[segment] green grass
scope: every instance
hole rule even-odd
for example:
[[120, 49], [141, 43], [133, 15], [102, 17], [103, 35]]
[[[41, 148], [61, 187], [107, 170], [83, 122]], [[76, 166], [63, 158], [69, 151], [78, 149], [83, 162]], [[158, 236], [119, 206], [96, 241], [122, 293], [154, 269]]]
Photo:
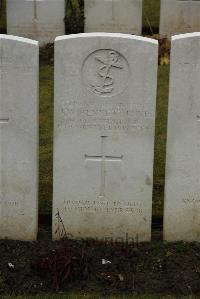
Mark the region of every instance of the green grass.
[[45, 214], [51, 213], [52, 201], [52, 178], [53, 140], [53, 79], [53, 66], [41, 66], [40, 69], [40, 152], [39, 150], [40, 158], [40, 180], [39, 193], [40, 213]]
[[157, 115], [156, 120], [155, 143], [155, 147], [154, 170], [154, 185], [153, 208], [153, 215], [162, 216], [163, 212], [163, 201], [164, 201], [163, 197], [165, 174], [165, 166], [166, 144], [167, 121], [168, 99], [169, 77], [169, 65], [165, 66], [159, 66], [158, 73], [158, 79], [157, 102]]
[[159, 25], [160, 11], [160, 0], [143, 0], [143, 28], [147, 28], [151, 27], [154, 34], [158, 32]]

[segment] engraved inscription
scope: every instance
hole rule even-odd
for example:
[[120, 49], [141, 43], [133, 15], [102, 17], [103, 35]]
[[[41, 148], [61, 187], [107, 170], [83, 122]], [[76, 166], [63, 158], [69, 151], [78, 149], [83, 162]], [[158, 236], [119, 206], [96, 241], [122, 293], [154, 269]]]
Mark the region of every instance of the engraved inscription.
[[101, 136], [102, 140], [101, 147], [101, 156], [91, 156], [85, 155], [86, 162], [87, 161], [97, 161], [101, 163], [101, 174], [100, 191], [99, 198], [106, 198], [105, 192], [106, 168], [106, 162], [121, 162], [123, 158], [123, 155], [119, 156], [109, 156], [105, 154], [106, 140], [107, 136]]
[[200, 205], [200, 198], [184, 198], [182, 199], [183, 203], [188, 204], [192, 204], [195, 203], [193, 204], [199, 203]]
[[121, 214], [126, 213], [124, 214], [140, 215], [144, 214], [144, 210], [141, 202], [129, 202], [111, 201], [113, 200], [106, 201], [96, 200], [92, 201], [86, 200], [65, 200], [64, 203], [64, 211], [67, 212], [71, 212], [73, 211], [81, 213], [86, 213], [84, 212], [93, 213], [105, 213], [109, 214], [112, 213], [117, 214]]
[[0, 199], [0, 207], [2, 205], [3, 206], [4, 205], [6, 207], [19, 207], [19, 202], [17, 201], [5, 201]]
[[72, 129], [93, 130], [93, 129], [101, 131], [123, 131], [127, 132], [130, 131], [134, 131], [151, 130], [152, 128], [150, 124], [154, 116], [154, 112], [152, 111], [151, 107], [145, 107], [142, 105], [135, 105], [130, 106], [129, 104], [121, 103], [112, 104], [107, 102], [103, 103], [86, 104], [81, 101], [73, 101], [75, 100], [68, 101], [64, 100], [61, 109], [61, 116], [59, 120], [58, 126], [59, 128]]
[[88, 56], [83, 65], [82, 71], [83, 81], [86, 87], [93, 93], [101, 97], [111, 97], [123, 92], [126, 87], [128, 83], [129, 77], [129, 70], [128, 63], [122, 55], [116, 51], [112, 50], [98, 50]]
[[184, 195], [181, 199], [182, 203], [187, 204], [200, 204], [200, 191], [198, 190], [199, 191], [192, 192]]
[[200, 197], [186, 197], [182, 199], [182, 202], [185, 204], [200, 204]]

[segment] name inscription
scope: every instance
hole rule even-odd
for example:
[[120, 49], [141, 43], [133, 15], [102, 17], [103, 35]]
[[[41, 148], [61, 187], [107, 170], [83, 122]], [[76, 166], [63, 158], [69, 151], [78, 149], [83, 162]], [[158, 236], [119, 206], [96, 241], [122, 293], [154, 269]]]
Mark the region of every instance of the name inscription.
[[58, 128], [65, 128], [71, 129], [76, 128], [85, 130], [89, 129], [106, 130], [112, 130], [116, 131], [120, 130], [124, 131], [131, 130], [144, 130], [142, 129], [150, 130], [149, 122], [153, 117], [153, 113], [152, 111], [139, 106], [131, 107], [127, 104], [119, 103], [121, 104], [97, 104], [89, 105], [76, 101], [68, 101], [63, 104], [61, 110], [61, 115], [60, 119], [58, 123]]

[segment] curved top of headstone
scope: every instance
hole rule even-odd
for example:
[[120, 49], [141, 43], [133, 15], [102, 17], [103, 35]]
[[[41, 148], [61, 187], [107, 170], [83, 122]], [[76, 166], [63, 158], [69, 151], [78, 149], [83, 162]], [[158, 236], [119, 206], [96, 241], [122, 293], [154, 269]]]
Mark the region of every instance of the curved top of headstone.
[[100, 37], [107, 38], [117, 38], [133, 40], [140, 41], [153, 44], [158, 45], [158, 41], [154, 39], [140, 36], [127, 34], [117, 33], [103, 33], [97, 32], [99, 33], [94, 32], [96, 33], [84, 33], [67, 35], [59, 36], [55, 39], [55, 42], [69, 39], [84, 38], [96, 38]]
[[183, 39], [189, 38], [200, 37], [200, 32], [192, 32], [194, 33], [190, 33], [180, 34], [172, 36], [172, 41]]
[[25, 44], [30, 44], [38, 46], [38, 41], [37, 41], [30, 39], [16, 36], [10, 35], [0, 34], [0, 40], [10, 40], [18, 42], [27, 43]]

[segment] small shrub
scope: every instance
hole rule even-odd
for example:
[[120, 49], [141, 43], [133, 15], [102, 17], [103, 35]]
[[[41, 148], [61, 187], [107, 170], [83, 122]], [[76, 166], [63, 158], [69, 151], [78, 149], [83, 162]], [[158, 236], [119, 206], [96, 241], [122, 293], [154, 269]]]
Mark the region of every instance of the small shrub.
[[84, 32], [84, 0], [67, 0], [66, 3], [66, 9], [65, 24], [65, 28], [66, 34], [74, 34]]
[[52, 284], [52, 289], [57, 290], [63, 287], [63, 285], [69, 282], [78, 281], [87, 277], [87, 265], [88, 265], [86, 256], [82, 248], [74, 248], [67, 239], [56, 249], [50, 252], [46, 257], [42, 257], [36, 264], [37, 271], [39, 272], [40, 276], [48, 280]]

